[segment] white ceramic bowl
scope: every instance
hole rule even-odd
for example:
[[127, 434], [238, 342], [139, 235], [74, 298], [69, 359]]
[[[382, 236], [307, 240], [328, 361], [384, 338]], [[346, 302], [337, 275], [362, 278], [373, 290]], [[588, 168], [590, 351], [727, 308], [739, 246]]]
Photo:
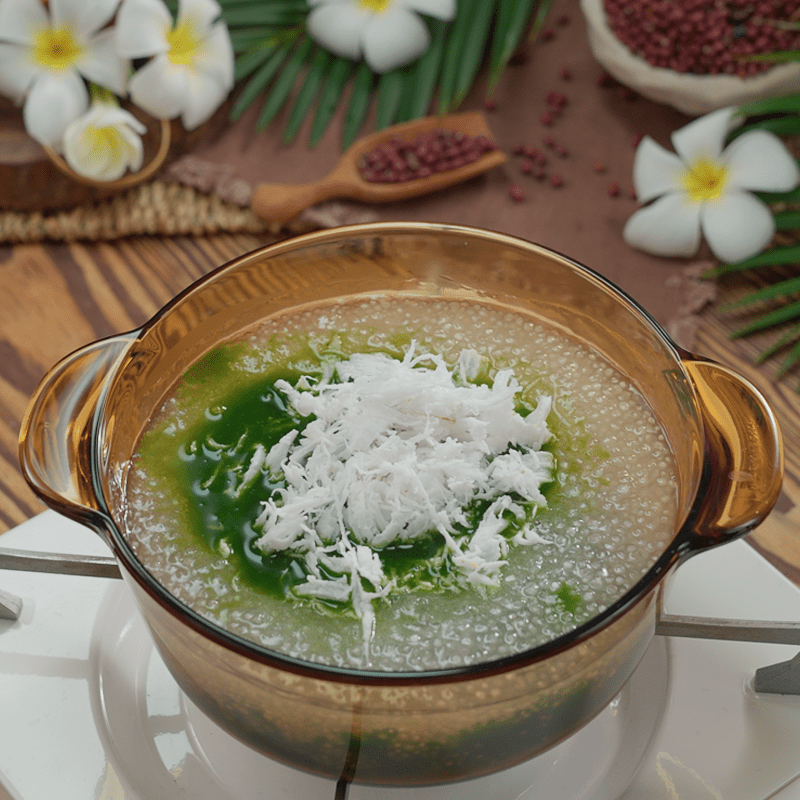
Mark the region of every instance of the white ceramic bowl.
[[636, 56], [618, 39], [606, 22], [603, 0], [580, 0], [580, 5], [587, 24], [588, 42], [595, 58], [614, 78], [649, 99], [670, 105], [688, 115], [701, 115], [720, 108], [738, 105], [763, 98], [800, 92], [800, 62], [782, 64], [756, 76], [743, 79], [728, 75], [694, 75], [652, 66], [644, 59]]

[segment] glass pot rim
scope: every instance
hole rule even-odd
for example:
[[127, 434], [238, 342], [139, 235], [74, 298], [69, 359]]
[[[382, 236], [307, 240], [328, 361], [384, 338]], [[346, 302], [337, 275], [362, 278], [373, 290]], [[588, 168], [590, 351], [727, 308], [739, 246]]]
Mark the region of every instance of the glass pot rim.
[[[468, 665], [442, 669], [417, 671], [389, 671], [329, 665], [295, 658], [228, 631], [180, 602], [148, 572], [138, 559], [115, 521], [115, 514], [109, 506], [101, 474], [104, 413], [118, 377], [124, 372], [125, 356], [123, 351], [102, 390], [92, 422], [90, 438], [92, 446], [90, 482], [98, 508], [79, 519], [102, 534], [125, 569], [165, 611], [229, 650], [276, 668], [312, 677], [339, 682], [377, 684], [421, 684], [465, 680], [513, 670], [541, 661], [579, 644], [619, 619], [656, 589], [671, 569], [687, 557], [719, 543], [719, 539], [706, 541], [695, 529], [712, 476], [707, 451], [695, 486], [690, 487], [691, 508], [653, 565], [615, 601], [595, 616], [566, 633], [533, 648]], [[155, 328], [188, 298], [244, 265], [300, 248], [350, 237], [407, 234], [436, 236], [452, 235], [484, 239], [513, 248], [525, 250], [559, 261], [582, 277], [594, 283], [628, 310], [659, 343], [684, 373], [686, 360], [694, 356], [676, 345], [661, 325], [633, 298], [598, 272], [561, 253], [516, 237], [468, 226], [406, 222], [352, 225], [318, 231], [258, 248], [219, 267], [193, 283], [167, 303], [142, 326], [126, 335], [131, 344]], [[751, 523], [726, 532], [725, 541], [743, 535], [758, 523]], [[702, 438], [703, 418], [698, 411], [696, 416]], [[696, 412], [699, 401], [695, 393], [692, 399]], [[694, 382], [687, 373], [687, 385], [693, 388]]]

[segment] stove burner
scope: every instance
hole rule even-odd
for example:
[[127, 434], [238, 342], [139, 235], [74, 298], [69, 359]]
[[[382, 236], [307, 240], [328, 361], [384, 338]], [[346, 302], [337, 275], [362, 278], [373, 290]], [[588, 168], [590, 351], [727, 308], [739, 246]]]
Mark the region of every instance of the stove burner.
[[214, 723], [182, 693], [159, 657], [127, 591], [120, 585], [111, 586], [92, 634], [92, 703], [96, 724], [109, 755], [114, 776], [135, 798], [191, 796], [197, 800], [320, 800], [486, 800], [532, 800], [543, 797], [556, 800], [616, 800], [631, 783], [661, 721], [668, 692], [667, 646], [663, 638], [657, 636], [627, 686], [594, 720], [563, 743], [528, 762], [496, 774], [464, 782], [431, 787], [392, 788], [363, 785], [346, 780], [337, 782], [288, 767], [249, 749]]

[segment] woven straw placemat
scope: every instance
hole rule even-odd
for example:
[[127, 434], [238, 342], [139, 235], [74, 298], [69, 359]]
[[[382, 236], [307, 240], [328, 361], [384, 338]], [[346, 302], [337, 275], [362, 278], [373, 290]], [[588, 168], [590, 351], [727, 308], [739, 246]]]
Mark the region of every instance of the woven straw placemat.
[[[98, 204], [61, 211], [24, 213], [18, 212], [0, 212], [0, 244], [33, 243], [44, 241], [109, 240], [132, 235], [205, 235], [223, 232], [279, 235], [283, 229], [278, 225], [265, 223], [248, 208], [226, 201], [213, 192], [202, 192], [192, 187], [159, 180], [138, 186]], [[297, 222], [298, 229], [307, 229], [309, 225]]]

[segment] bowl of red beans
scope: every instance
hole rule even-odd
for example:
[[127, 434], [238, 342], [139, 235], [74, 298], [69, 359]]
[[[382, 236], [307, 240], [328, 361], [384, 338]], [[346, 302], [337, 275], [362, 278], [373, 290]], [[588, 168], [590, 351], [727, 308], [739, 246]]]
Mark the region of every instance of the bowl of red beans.
[[800, 50], [800, 0], [579, 0], [586, 21], [589, 44], [596, 59], [612, 77], [647, 98], [670, 105], [686, 114], [695, 115], [768, 97], [796, 92], [800, 86], [800, 62], [775, 63], [760, 59], [764, 54]]

